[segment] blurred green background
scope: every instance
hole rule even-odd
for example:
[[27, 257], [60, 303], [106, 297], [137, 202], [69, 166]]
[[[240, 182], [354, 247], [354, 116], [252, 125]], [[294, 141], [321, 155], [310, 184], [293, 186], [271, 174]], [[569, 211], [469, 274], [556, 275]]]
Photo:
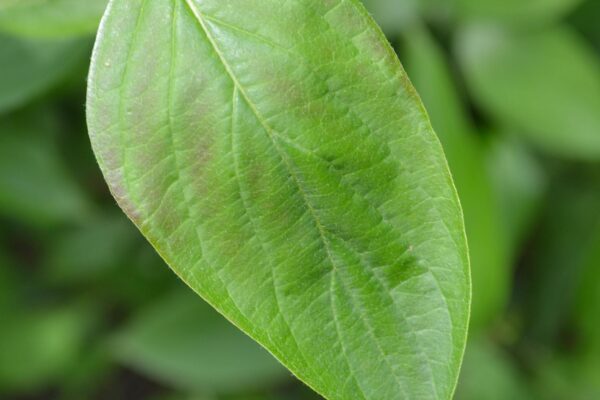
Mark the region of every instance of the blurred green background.
[[[600, 399], [600, 0], [364, 0], [397, 51], [425, 104], [446, 152], [463, 204], [471, 252], [474, 296], [470, 340], [456, 397], [460, 400], [530, 399], [569, 400]], [[100, 175], [89, 145], [85, 123], [85, 81], [95, 31], [106, 0], [0, 0], [0, 399], [288, 400], [318, 399], [251, 340], [236, 330], [179, 282], [115, 205]]]

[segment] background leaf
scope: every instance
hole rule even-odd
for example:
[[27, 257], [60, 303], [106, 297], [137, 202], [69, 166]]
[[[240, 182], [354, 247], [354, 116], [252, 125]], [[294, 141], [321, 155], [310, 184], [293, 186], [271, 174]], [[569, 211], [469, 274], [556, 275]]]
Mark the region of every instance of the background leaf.
[[534, 156], [520, 140], [513, 135], [497, 133], [489, 140], [486, 159], [490, 173], [490, 179], [494, 187], [495, 197], [500, 204], [502, 211], [502, 219], [499, 224], [503, 226], [510, 254], [514, 256], [521, 251], [521, 246], [526, 242], [539, 216], [541, 207], [548, 184], [548, 177], [541, 162]]
[[85, 195], [72, 177], [62, 161], [60, 151], [56, 142], [56, 131], [57, 127], [53, 121], [52, 114], [41, 111], [36, 113], [7, 118], [0, 120], [0, 215], [16, 217], [35, 226], [45, 226], [64, 221], [74, 221], [84, 219], [89, 211], [90, 205]]
[[544, 211], [546, 215], [540, 228], [541, 232], [533, 245], [535, 257], [527, 260], [529, 274], [539, 277], [526, 289], [529, 293], [529, 302], [525, 319], [526, 323], [526, 339], [548, 347], [559, 344], [566, 336], [582, 334], [565, 323], [571, 318], [569, 312], [573, 307], [580, 292], [579, 287], [590, 254], [594, 248], [594, 238], [600, 219], [600, 209], [596, 206], [600, 200], [600, 176], [594, 169], [584, 172], [577, 168], [557, 172], [558, 178], [553, 182]]
[[592, 0], [587, 0], [569, 16], [569, 20], [575, 27], [581, 33], [595, 46], [596, 52], [600, 49], [600, 27], [597, 22], [597, 18], [600, 13], [600, 2]]
[[461, 380], [456, 395], [456, 400], [504, 400], [509, 398], [516, 400], [529, 400], [533, 398], [533, 394], [522, 379], [522, 375], [518, 368], [506, 353], [485, 337], [476, 337], [471, 339], [466, 353]]
[[89, 219], [85, 225], [71, 228], [54, 236], [50, 242], [46, 268], [49, 280], [56, 284], [93, 282], [119, 270], [132, 267], [132, 247], [137, 244], [135, 232], [128, 221], [120, 215], [103, 214], [97, 217]]
[[198, 393], [233, 393], [251, 389], [257, 389], [266, 385], [285, 381], [290, 374], [263, 349], [225, 320], [209, 306], [191, 292], [178, 291], [160, 300], [155, 304], [140, 313], [137, 318], [116, 335], [113, 346], [116, 357], [124, 363], [147, 373], [180, 389]]
[[474, 0], [454, 0], [457, 4], [460, 16], [464, 18], [501, 22], [526, 26], [530, 26], [550, 21], [566, 14], [583, 1], [581, 0]]
[[[598, 318], [598, 308], [600, 305], [600, 286], [598, 278], [600, 275], [600, 215], [593, 213], [590, 217], [590, 226], [591, 230], [585, 230], [587, 234], [582, 241], [582, 251], [579, 259], [582, 265], [580, 278], [575, 297], [575, 302], [574, 319], [576, 323], [578, 335], [584, 343], [583, 352], [588, 353], [588, 357], [593, 360], [597, 360], [600, 353], [600, 322]], [[600, 370], [600, 363], [596, 362], [596, 368]]]
[[73, 367], [83, 348], [86, 332], [90, 325], [90, 311], [80, 308], [65, 307], [65, 308], [38, 310], [2, 310], [0, 321], [3, 327], [0, 331], [0, 391], [9, 390], [15, 390], [34, 391], [61, 377], [62, 372]]
[[22, 39], [6, 35], [0, 34], [0, 89], [0, 114], [10, 111], [46, 91], [62, 80], [87, 58], [90, 44], [72, 40], [58, 41], [36, 40]]
[[458, 55], [472, 93], [491, 116], [515, 128], [529, 140], [550, 153], [569, 158], [596, 160], [600, 158], [600, 115], [597, 111], [600, 107], [600, 64], [580, 38], [566, 27], [558, 26], [537, 32], [520, 35], [489, 26], [473, 26], [460, 33], [457, 46]]
[[386, 35], [393, 36], [400, 33], [408, 27], [414, 24], [417, 18], [418, 7], [421, 0], [404, 0], [400, 1], [378, 0], [364, 0], [363, 3], [386, 34]]
[[96, 30], [101, 17], [106, 7], [108, 0], [4, 0], [0, 5], [0, 30], [8, 33], [30, 37], [61, 38], [93, 34]]

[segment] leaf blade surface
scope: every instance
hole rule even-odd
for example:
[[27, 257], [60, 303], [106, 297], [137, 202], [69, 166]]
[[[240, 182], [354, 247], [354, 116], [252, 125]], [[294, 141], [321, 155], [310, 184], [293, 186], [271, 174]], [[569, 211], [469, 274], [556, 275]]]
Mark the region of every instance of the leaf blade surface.
[[92, 143], [102, 169], [116, 200], [174, 270], [209, 303], [266, 348], [299, 377], [328, 399], [450, 398], [464, 347], [469, 298], [468, 262], [460, 206], [440, 147], [420, 102], [389, 45], [361, 6], [353, 1], [325, 2], [141, 1], [112, 1], [102, 25], [93, 60], [88, 97], [88, 121]]

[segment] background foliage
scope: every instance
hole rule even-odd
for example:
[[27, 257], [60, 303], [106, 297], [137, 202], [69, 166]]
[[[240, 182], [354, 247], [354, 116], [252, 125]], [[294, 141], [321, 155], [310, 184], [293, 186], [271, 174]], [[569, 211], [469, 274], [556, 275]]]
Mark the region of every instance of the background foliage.
[[[463, 204], [471, 250], [474, 285], [471, 335], [456, 398], [465, 400], [510, 399], [591, 399], [600, 398], [600, 184], [600, 3], [596, 0], [364, 0], [398, 52], [427, 107], [434, 126], [443, 143]], [[105, 1], [43, 0], [6, 0], [0, 3], [0, 398], [21, 399], [285, 400], [317, 398], [243, 334], [239, 333], [179, 282], [114, 204], [99, 173], [87, 137], [84, 116], [85, 81], [93, 37]]]

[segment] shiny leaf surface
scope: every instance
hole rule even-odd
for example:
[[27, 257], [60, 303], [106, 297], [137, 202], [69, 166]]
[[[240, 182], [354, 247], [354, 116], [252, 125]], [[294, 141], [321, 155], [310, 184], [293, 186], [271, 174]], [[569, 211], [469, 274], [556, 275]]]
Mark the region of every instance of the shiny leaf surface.
[[88, 94], [88, 123], [93, 146], [105, 177], [119, 204], [178, 275], [219, 311], [268, 350], [301, 379], [328, 399], [449, 399], [453, 393], [465, 341], [470, 293], [467, 250], [460, 208], [443, 153], [422, 106], [393, 51], [362, 5], [354, 0], [312, 2], [184, 0], [174, 1], [112, 0], [103, 22], [94, 54]]

